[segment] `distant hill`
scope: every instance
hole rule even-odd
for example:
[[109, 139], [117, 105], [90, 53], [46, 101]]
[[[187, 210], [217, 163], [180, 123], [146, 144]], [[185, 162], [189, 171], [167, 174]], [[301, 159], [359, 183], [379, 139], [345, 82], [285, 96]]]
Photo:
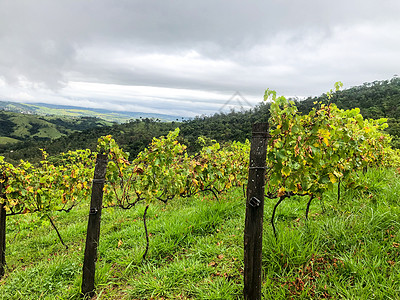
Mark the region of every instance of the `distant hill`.
[[158, 119], [162, 121], [173, 121], [180, 117], [170, 115], [150, 113], [134, 112], [130, 112], [126, 111], [122, 112], [108, 110], [102, 109], [88, 108], [69, 106], [39, 103], [35, 104], [28, 104], [4, 101], [0, 101], [0, 110], [1, 110], [26, 114], [45, 115], [79, 117], [90, 117], [99, 118], [111, 122], [124, 123], [131, 119], [150, 118]]
[[146, 118], [142, 120], [138, 119], [134, 121], [122, 124], [114, 124], [111, 126], [96, 127], [82, 131], [76, 131], [68, 135], [51, 140], [42, 140], [28, 139], [22, 142], [11, 144], [0, 144], [0, 156], [5, 156], [7, 160], [12, 163], [16, 163], [21, 159], [28, 160], [32, 162], [38, 162], [41, 158], [40, 148], [44, 148], [50, 154], [55, 155], [62, 152], [66, 152], [69, 150], [84, 149], [88, 148], [95, 151], [98, 138], [105, 135], [112, 135], [119, 145], [123, 146], [124, 151], [129, 151], [132, 155], [136, 155], [140, 151], [147, 147], [154, 136], [166, 135], [170, 131], [174, 129], [178, 126], [179, 122], [161, 122]]
[[0, 145], [3, 144], [17, 143], [22, 141], [31, 140], [36, 140], [41, 141], [59, 138], [70, 134], [77, 131], [81, 131], [97, 127], [111, 126], [113, 123], [98, 118], [88, 117], [71, 117], [49, 116], [41, 116], [37, 115], [0, 110]]

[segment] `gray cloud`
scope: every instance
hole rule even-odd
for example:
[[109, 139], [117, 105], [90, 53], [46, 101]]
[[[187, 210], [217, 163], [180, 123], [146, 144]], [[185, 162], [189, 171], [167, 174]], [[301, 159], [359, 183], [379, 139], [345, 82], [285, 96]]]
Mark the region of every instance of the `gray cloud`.
[[[273, 88], [283, 94], [300, 96], [317, 95], [331, 88], [334, 82], [340, 80], [348, 86], [379, 79], [386, 79], [399, 72], [400, 64], [397, 59], [400, 42], [398, 35], [400, 28], [400, 4], [397, 0], [377, 1], [340, 1], [332, 2], [317, 0], [299, 1], [279, 0], [273, 1], [207, 0], [201, 1], [173, 0], [169, 1], [87, 0], [76, 1], [64, 0], [16, 0], [10, 1], [0, 0], [0, 98], [19, 101], [64, 102], [101, 107], [113, 103], [128, 109], [154, 110], [192, 114], [215, 111], [215, 102], [222, 102], [238, 90], [255, 103], [261, 100], [264, 88]], [[97, 84], [113, 101], [103, 99], [90, 84]], [[126, 91], [125, 87], [147, 87], [145, 96], [136, 89]], [[158, 88], [169, 88], [169, 95], [160, 95]], [[113, 97], [105, 90], [112, 85]], [[154, 99], [151, 103], [142, 99]], [[172, 110], [170, 103], [175, 100]]]

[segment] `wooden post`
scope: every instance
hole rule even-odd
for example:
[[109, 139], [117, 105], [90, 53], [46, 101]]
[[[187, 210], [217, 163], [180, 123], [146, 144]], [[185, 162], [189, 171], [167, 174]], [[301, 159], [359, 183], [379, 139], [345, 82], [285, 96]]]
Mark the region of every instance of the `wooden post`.
[[252, 132], [252, 138], [250, 154], [249, 175], [248, 180], [245, 225], [244, 234], [244, 300], [261, 300], [261, 285], [262, 281], [261, 277], [262, 269], [262, 244], [263, 224], [264, 204], [265, 172], [266, 158], [268, 139], [268, 123], [259, 123], [253, 125]]
[[366, 174], [368, 170], [368, 166], [364, 166], [363, 169], [363, 175], [365, 175]]
[[99, 243], [100, 231], [101, 214], [103, 194], [103, 190], [107, 165], [107, 154], [97, 154], [96, 163], [94, 173], [94, 177], [92, 187], [92, 191], [88, 223], [86, 241], [84, 259], [83, 267], [82, 286], [81, 292], [83, 297], [90, 298], [94, 296], [95, 290], [94, 282], [95, 278], [95, 264], [97, 260], [97, 248]]
[[[5, 267], [6, 263], [5, 259], [6, 239], [6, 217], [5, 202], [6, 198], [4, 188], [4, 183], [0, 181], [0, 199], [2, 199], [3, 203], [0, 203], [0, 278], [4, 277], [5, 271]], [[0, 180], [3, 180], [3, 178], [0, 174]]]

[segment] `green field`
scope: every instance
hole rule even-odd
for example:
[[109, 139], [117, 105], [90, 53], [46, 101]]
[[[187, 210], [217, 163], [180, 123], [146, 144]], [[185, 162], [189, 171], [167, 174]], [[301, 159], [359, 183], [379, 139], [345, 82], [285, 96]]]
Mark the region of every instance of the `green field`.
[[37, 103], [33, 104], [12, 102], [0, 101], [0, 110], [4, 110], [10, 112], [22, 113], [26, 115], [48, 116], [77, 118], [86, 117], [99, 118], [108, 122], [117, 123], [125, 123], [132, 119], [146, 118], [157, 119], [164, 121], [171, 121], [176, 120], [177, 116], [159, 114], [155, 113], [130, 112], [126, 111], [112, 111], [104, 109], [100, 109], [79, 107], [58, 105], [41, 103]]
[[8, 137], [0, 136], [0, 145], [3, 144], [11, 144], [18, 143], [19, 141], [19, 140]]
[[88, 129], [109, 126], [113, 123], [96, 118], [84, 117], [80, 118], [49, 116], [42, 116], [29, 114], [25, 114], [6, 111], [0, 111], [0, 145], [15, 143], [20, 141], [45, 140], [53, 140], [72, 133]]
[[[359, 175], [370, 188], [359, 191], [342, 191], [343, 197], [338, 205], [336, 192], [327, 193], [322, 200], [315, 200], [311, 207], [310, 220], [306, 222], [304, 216], [307, 199], [301, 198], [286, 199], [278, 208], [275, 220], [278, 234], [276, 241], [269, 223], [275, 200], [266, 200], [265, 209], [263, 251], [263, 299], [400, 299], [400, 209], [399, 205], [400, 187], [400, 177], [396, 170], [370, 170], [364, 175]], [[156, 203], [150, 205], [147, 221], [150, 234], [150, 249], [146, 261], [141, 261], [146, 244], [143, 226], [144, 205], [139, 205], [130, 210], [110, 209], [103, 210], [98, 260], [96, 273], [97, 299], [241, 299], [243, 284], [243, 238], [245, 203], [242, 189], [234, 189], [221, 196], [219, 201], [206, 193], [190, 199], [175, 199], [168, 204]], [[86, 204], [68, 213], [56, 213], [54, 218], [63, 238], [69, 247], [68, 251], [62, 246], [46, 218], [42, 218], [37, 214], [9, 217], [7, 221], [7, 266], [6, 275], [0, 282], [0, 299], [79, 299], [80, 286], [88, 208]]]
[[99, 118], [105, 120], [109, 122], [114, 122], [123, 123], [128, 121], [131, 117], [122, 113], [115, 113], [111, 112], [107, 113], [81, 108], [83, 109], [75, 108], [57, 108], [47, 107], [43, 105], [33, 104], [22, 104], [33, 110], [36, 114], [41, 115], [61, 116], [66, 117], [73, 117], [77, 118], [82, 117], [94, 117]]

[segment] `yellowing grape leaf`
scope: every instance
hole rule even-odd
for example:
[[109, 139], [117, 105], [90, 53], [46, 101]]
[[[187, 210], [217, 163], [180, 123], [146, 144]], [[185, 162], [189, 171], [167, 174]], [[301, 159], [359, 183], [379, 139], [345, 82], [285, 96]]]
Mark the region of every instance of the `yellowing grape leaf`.
[[288, 166], [284, 166], [281, 171], [282, 175], [287, 176], [289, 176], [291, 172], [291, 170]]
[[337, 179], [335, 175], [331, 173], [329, 173], [329, 177], [331, 182], [334, 183], [338, 182], [337, 181]]

